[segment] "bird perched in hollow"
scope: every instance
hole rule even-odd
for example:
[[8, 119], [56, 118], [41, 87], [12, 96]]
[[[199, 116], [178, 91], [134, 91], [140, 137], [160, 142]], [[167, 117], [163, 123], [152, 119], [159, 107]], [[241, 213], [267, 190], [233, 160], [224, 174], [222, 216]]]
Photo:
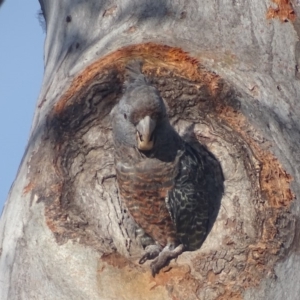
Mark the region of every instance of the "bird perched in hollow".
[[169, 122], [165, 104], [157, 89], [151, 85], [141, 71], [141, 61], [133, 61], [126, 66], [127, 79], [123, 96], [111, 113], [112, 119], [113, 135], [115, 151], [115, 165], [120, 195], [134, 220], [154, 242], [145, 248], [145, 254], [140, 260], [140, 264], [149, 259], [155, 259], [151, 264], [152, 274], [154, 275], [173, 258], [179, 255], [186, 250], [190, 251], [198, 249], [206, 238], [209, 214], [208, 200], [205, 195], [204, 189], [205, 181], [203, 163], [200, 153], [190, 144], [181, 138]]

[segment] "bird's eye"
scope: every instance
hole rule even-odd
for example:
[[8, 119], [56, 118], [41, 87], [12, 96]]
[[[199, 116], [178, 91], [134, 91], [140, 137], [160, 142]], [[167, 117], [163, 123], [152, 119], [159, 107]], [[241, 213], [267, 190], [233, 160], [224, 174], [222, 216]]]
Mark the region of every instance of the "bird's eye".
[[124, 119], [127, 119], [127, 115], [128, 114], [124, 113]]

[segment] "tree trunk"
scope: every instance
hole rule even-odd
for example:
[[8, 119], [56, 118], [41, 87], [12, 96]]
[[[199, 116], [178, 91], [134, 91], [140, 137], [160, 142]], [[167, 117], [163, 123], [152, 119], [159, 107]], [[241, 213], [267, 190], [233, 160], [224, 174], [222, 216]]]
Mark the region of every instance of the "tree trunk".
[[[296, 16], [300, 9], [299, 1], [277, 0], [273, 2], [259, 0], [247, 1], [160, 0], [154, 1], [114, 0], [58, 1], [40, 0], [46, 21], [47, 33], [45, 44], [45, 75], [37, 105], [29, 142], [15, 182], [11, 190], [1, 218], [0, 299], [258, 299], [298, 299], [300, 292], [299, 282], [300, 278], [299, 234], [296, 230], [299, 219], [300, 131], [299, 78], [300, 52], [299, 39], [300, 25]], [[135, 57], [144, 60], [143, 72], [158, 89], [168, 106], [171, 122], [180, 134], [192, 126], [196, 137], [220, 162], [224, 176], [224, 192], [219, 210], [215, 205], [217, 217], [207, 238], [199, 250], [184, 253], [152, 278], [148, 263], [139, 266], [138, 261], [143, 251], [134, 234], [134, 223], [118, 194], [113, 158], [113, 149], [109, 112], [121, 97], [125, 64]]]

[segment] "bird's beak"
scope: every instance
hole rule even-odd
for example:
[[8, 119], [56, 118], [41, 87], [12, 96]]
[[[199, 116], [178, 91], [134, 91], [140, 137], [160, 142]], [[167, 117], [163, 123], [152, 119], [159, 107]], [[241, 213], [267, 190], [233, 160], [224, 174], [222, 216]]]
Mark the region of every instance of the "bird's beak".
[[146, 116], [138, 123], [136, 127], [137, 129], [137, 139], [138, 149], [144, 151], [150, 150], [153, 148], [154, 144], [154, 140], [152, 135], [156, 125], [156, 122], [148, 116]]

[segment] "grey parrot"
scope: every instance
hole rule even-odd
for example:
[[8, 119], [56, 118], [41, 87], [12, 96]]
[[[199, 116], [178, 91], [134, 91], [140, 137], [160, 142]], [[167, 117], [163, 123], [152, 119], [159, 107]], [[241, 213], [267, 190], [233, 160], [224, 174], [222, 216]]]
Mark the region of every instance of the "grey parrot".
[[151, 268], [153, 276], [173, 258], [175, 258], [184, 251], [191, 251], [199, 249], [207, 235], [209, 216], [209, 201], [206, 196], [205, 187], [206, 183], [202, 157], [200, 152], [180, 136], [171, 125], [169, 121], [165, 104], [158, 90], [150, 84], [148, 80], [141, 71], [142, 65], [141, 61], [135, 60], [127, 65], [126, 70], [127, 80], [125, 84], [123, 96], [111, 112], [115, 153], [115, 165], [119, 190], [121, 197], [134, 220], [154, 242], [145, 248], [145, 254], [140, 260], [140, 264], [152, 258]]

